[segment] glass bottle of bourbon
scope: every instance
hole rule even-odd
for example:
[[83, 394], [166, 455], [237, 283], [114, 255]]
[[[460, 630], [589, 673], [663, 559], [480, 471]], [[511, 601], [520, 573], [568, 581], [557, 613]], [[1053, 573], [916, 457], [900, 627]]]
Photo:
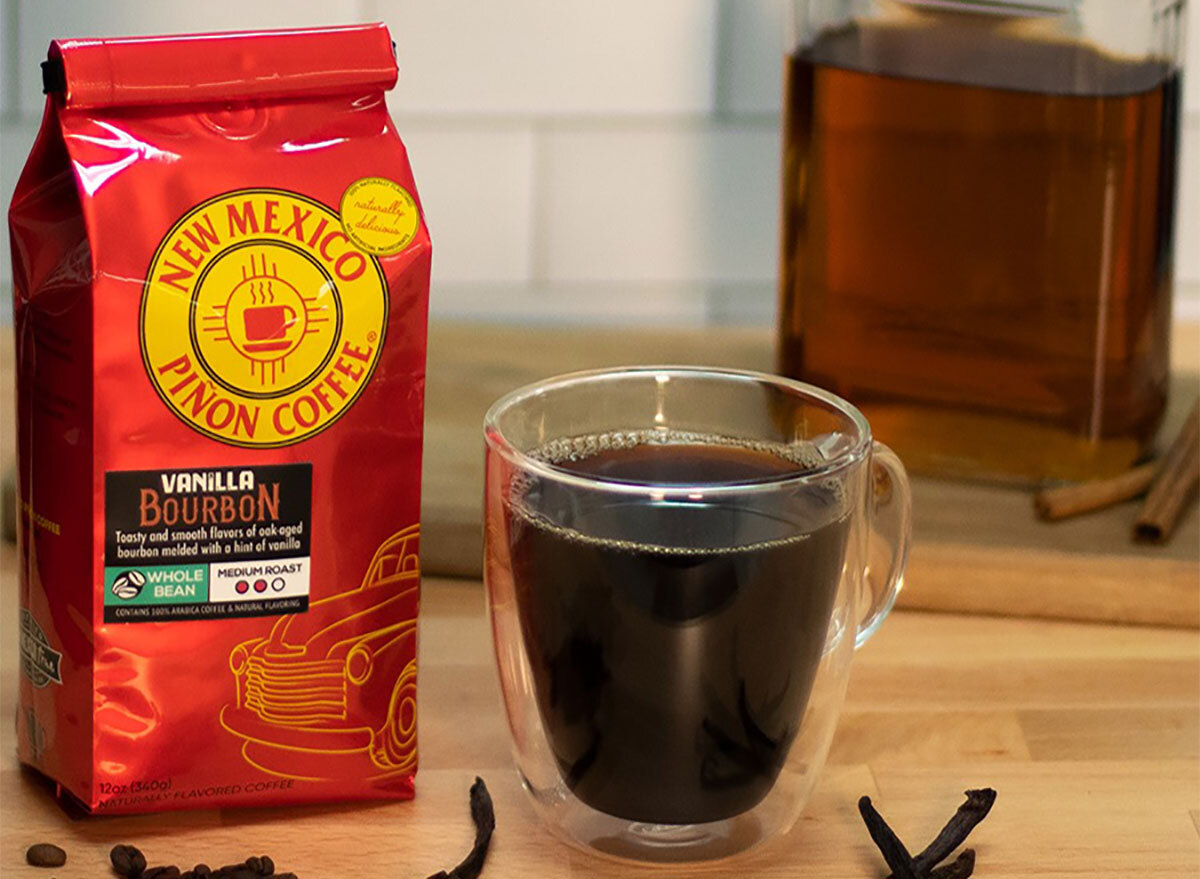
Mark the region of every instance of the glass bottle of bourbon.
[[882, 438], [917, 471], [1028, 482], [1104, 476], [1124, 470], [1149, 450], [1166, 403], [1184, 0], [1048, 0], [1025, 2], [926, 0], [792, 0], [795, 27], [786, 76], [779, 365], [782, 372], [828, 388], [860, 405]]

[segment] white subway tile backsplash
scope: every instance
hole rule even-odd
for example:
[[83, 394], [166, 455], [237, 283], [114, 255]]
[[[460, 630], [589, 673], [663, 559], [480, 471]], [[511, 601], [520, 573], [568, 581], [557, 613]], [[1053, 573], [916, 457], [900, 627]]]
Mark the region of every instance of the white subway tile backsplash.
[[1197, 67], [1200, 63], [1200, 4], [1196, 0], [1192, 0], [1188, 13], [1187, 57], [1185, 63], [1184, 89], [1185, 95], [1185, 106], [1189, 112], [1200, 113], [1200, 71]]
[[583, 324], [617, 326], [646, 325], [679, 326], [703, 326], [708, 322], [709, 310], [704, 289], [701, 285], [636, 284], [460, 285], [435, 283], [432, 287], [430, 305], [432, 317], [463, 320], [477, 320], [527, 324]]
[[437, 282], [457, 283], [470, 282], [493, 283], [524, 282], [529, 280], [533, 181], [533, 134], [530, 126], [520, 124], [491, 126], [485, 124], [447, 125], [407, 123], [403, 113], [396, 113], [397, 126], [409, 152], [425, 213], [435, 242], [434, 277]]
[[[1195, 297], [1200, 293], [1200, 1], [1192, 0], [1188, 13], [1187, 55], [1185, 59], [1184, 84], [1186, 114], [1181, 134], [1180, 170], [1178, 200], [1178, 224], [1176, 228], [1176, 275], [1178, 296], [1185, 300], [1190, 290], [1193, 319], [1200, 304]], [[1187, 310], [1177, 310], [1177, 316]]]
[[[18, 179], [38, 129], [38, 123], [32, 120], [11, 120], [0, 124], [0, 204], [4, 209], [0, 219], [0, 283], [7, 292], [11, 283], [11, 255], [8, 235], [7, 210]], [[10, 304], [4, 299], [0, 299], [0, 314], [5, 318], [10, 317]]]
[[1177, 285], [1173, 315], [1173, 319], [1177, 322], [1187, 322], [1191, 323], [1200, 322], [1200, 283]]
[[[435, 242], [432, 314], [443, 317], [524, 322], [619, 324], [770, 324], [775, 312], [779, 135], [774, 121], [780, 106], [784, 17], [790, 0], [329, 0], [212, 0], [200, 5], [151, 0], [0, 0], [0, 206], [6, 207], [37, 126], [42, 103], [38, 64], [51, 37], [176, 32], [386, 20], [394, 30], [402, 71], [399, 87], [388, 99], [409, 150]], [[1193, 0], [1187, 36], [1193, 63], [1186, 85], [1177, 236], [1178, 318], [1200, 319], [1200, 57], [1200, 0]], [[0, 301], [8, 289], [10, 272], [7, 232], [0, 230]], [[0, 302], [0, 323], [8, 319], [8, 302]]]
[[0, 0], [0, 118], [6, 118], [16, 113], [19, 105], [17, 85], [17, 77], [18, 61], [15, 50], [17, 39], [15, 31], [17, 8], [17, 0]]
[[779, 133], [773, 124], [738, 127], [665, 123], [655, 125], [559, 126], [544, 134], [540, 184], [542, 196], [538, 244], [548, 280], [557, 281], [687, 281], [766, 280], [774, 277], [776, 256], [776, 207], [779, 167]]
[[368, 0], [363, 11], [388, 22], [396, 40], [402, 75], [398, 106], [413, 112], [494, 115], [507, 114], [605, 114], [704, 113], [712, 108], [717, 18], [714, 0], [509, 0], [497, 3], [473, 0]]
[[1181, 284], [1192, 283], [1200, 284], [1200, 112], [1191, 115], [1185, 120], [1181, 140], [1178, 215], [1175, 240], [1176, 254], [1176, 278]]
[[733, 113], [779, 113], [781, 107], [786, 4], [793, 0], [722, 0], [722, 14], [725, 25], [722, 65], [721, 110]]
[[708, 294], [709, 308], [709, 322], [716, 325], [743, 326], [767, 326], [775, 323], [777, 311], [777, 286], [773, 283], [722, 285], [711, 289]]
[[27, 113], [36, 112], [42, 102], [39, 62], [43, 60], [52, 38], [199, 32], [235, 29], [294, 27], [351, 23], [361, 20], [360, 4], [355, 0], [206, 0], [202, 3], [174, 2], [170, 0], [19, 0], [19, 73], [20, 106]]

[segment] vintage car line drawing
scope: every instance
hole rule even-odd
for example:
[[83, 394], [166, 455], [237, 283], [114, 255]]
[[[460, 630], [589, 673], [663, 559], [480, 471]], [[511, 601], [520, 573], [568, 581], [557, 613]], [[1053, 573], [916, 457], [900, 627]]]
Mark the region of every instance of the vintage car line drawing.
[[[236, 703], [223, 707], [219, 721], [226, 730], [243, 740], [242, 753], [248, 763], [270, 774], [302, 780], [386, 777], [414, 772], [416, 765], [416, 669], [415, 648], [419, 577], [419, 524], [392, 535], [379, 547], [358, 587], [312, 603], [307, 613], [284, 617], [275, 622], [268, 636], [240, 643], [231, 651], [229, 665], [236, 682]], [[368, 608], [361, 608], [364, 591], [372, 595]]]

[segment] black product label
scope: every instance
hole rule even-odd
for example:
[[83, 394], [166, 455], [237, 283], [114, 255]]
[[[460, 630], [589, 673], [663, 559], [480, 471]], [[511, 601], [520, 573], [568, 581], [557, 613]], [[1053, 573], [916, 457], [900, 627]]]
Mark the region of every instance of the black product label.
[[309, 594], [312, 466], [308, 463], [246, 467], [110, 472], [105, 474], [105, 539], [104, 616], [107, 623], [186, 620], [279, 615], [307, 611]]

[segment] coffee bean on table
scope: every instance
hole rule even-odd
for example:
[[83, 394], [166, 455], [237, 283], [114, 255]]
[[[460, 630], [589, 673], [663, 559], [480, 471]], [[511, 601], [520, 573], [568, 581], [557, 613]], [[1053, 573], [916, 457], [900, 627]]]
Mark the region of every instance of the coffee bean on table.
[[142, 879], [180, 879], [181, 873], [177, 866], [171, 865], [169, 866], [162, 866], [152, 867], [146, 870], [142, 875]]
[[48, 843], [40, 843], [29, 847], [26, 853], [26, 860], [29, 865], [40, 867], [59, 867], [65, 865], [67, 859], [66, 852], [58, 846]]
[[120, 844], [113, 847], [110, 857], [114, 871], [119, 875], [131, 879], [139, 879], [146, 869], [147, 862], [143, 853], [136, 846]]
[[[135, 846], [127, 844], [117, 844], [110, 850], [110, 858], [114, 873], [123, 879], [265, 879], [298, 879], [294, 873], [276, 873], [274, 860], [268, 855], [253, 856], [241, 863], [227, 865], [214, 869], [204, 863], [199, 863], [189, 870], [183, 871], [176, 865], [160, 865], [148, 867], [145, 855]], [[41, 844], [30, 848], [27, 853], [28, 863], [40, 866], [62, 866], [66, 860], [66, 853], [55, 845]]]

